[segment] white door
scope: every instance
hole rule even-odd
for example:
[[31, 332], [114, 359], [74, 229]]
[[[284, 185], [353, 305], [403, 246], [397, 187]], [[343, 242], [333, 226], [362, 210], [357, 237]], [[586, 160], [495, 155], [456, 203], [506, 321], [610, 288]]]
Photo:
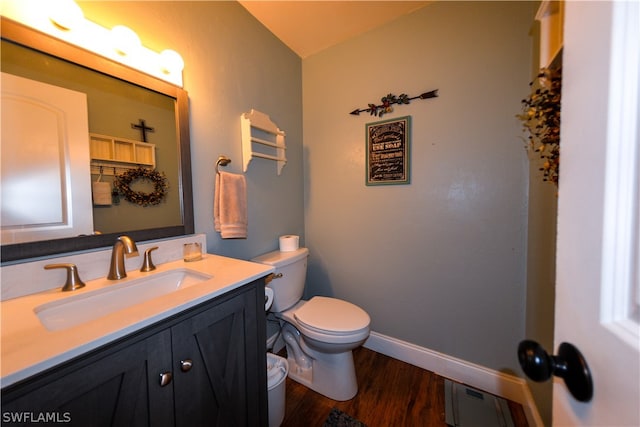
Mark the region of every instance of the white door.
[[0, 169], [2, 244], [10, 244], [67, 237], [93, 233], [88, 127], [87, 99], [85, 94], [9, 74], [1, 73], [1, 165]]
[[591, 402], [582, 403], [574, 399], [561, 379], [554, 377], [553, 425], [640, 426], [640, 403], [639, 262], [640, 258], [638, 193], [639, 189], [639, 121], [640, 1], [598, 2], [567, 1], [565, 10], [560, 182], [559, 186], [555, 350], [563, 342], [574, 344], [583, 354], [592, 372], [594, 393]]

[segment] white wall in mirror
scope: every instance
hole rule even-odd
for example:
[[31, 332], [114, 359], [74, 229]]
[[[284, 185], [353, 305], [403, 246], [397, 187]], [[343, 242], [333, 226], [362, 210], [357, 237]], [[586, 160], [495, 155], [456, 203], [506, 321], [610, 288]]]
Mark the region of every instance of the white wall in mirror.
[[88, 123], [87, 99], [86, 94], [8, 74], [2, 73], [2, 95], [1, 198], [2, 245], [93, 233], [93, 220], [91, 205], [91, 188], [88, 178], [89, 172]]

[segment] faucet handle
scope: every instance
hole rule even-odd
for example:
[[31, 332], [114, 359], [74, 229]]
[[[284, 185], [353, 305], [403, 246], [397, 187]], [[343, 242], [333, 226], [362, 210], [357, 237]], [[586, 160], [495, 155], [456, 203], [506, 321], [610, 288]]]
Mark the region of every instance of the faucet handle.
[[148, 272], [152, 271], [156, 269], [156, 267], [153, 262], [151, 256], [151, 252], [159, 248], [156, 246], [147, 249], [144, 254], [144, 260], [142, 266], [140, 270], [142, 272]]
[[52, 269], [65, 268], [67, 271], [67, 276], [66, 281], [62, 288], [62, 291], [71, 291], [79, 289], [87, 285], [80, 279], [78, 272], [77, 265], [70, 263], [60, 263], [58, 264], [49, 264], [44, 266], [44, 269]]

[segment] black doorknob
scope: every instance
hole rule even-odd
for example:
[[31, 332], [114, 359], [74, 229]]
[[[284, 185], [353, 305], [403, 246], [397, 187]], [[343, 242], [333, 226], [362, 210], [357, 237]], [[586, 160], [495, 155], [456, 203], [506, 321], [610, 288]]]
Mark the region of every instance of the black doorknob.
[[567, 343], [560, 344], [557, 356], [549, 355], [540, 344], [531, 340], [523, 340], [518, 347], [518, 357], [520, 365], [527, 376], [533, 381], [542, 382], [547, 380], [553, 375], [563, 378], [570, 392], [578, 401], [585, 402], [590, 401], [593, 395], [593, 383], [591, 374], [586, 361], [578, 349], [571, 344]]

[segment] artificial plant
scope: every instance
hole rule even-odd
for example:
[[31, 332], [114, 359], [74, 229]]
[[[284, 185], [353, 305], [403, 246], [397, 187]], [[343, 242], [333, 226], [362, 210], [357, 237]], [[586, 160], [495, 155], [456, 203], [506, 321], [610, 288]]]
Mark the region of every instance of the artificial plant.
[[560, 161], [560, 129], [562, 73], [560, 68], [542, 68], [534, 81], [530, 83], [531, 91], [530, 95], [522, 100], [523, 112], [517, 116], [523, 123], [523, 127], [528, 135], [528, 140], [525, 148], [530, 151], [539, 154], [542, 161], [540, 169], [543, 173], [543, 180], [558, 185]]

